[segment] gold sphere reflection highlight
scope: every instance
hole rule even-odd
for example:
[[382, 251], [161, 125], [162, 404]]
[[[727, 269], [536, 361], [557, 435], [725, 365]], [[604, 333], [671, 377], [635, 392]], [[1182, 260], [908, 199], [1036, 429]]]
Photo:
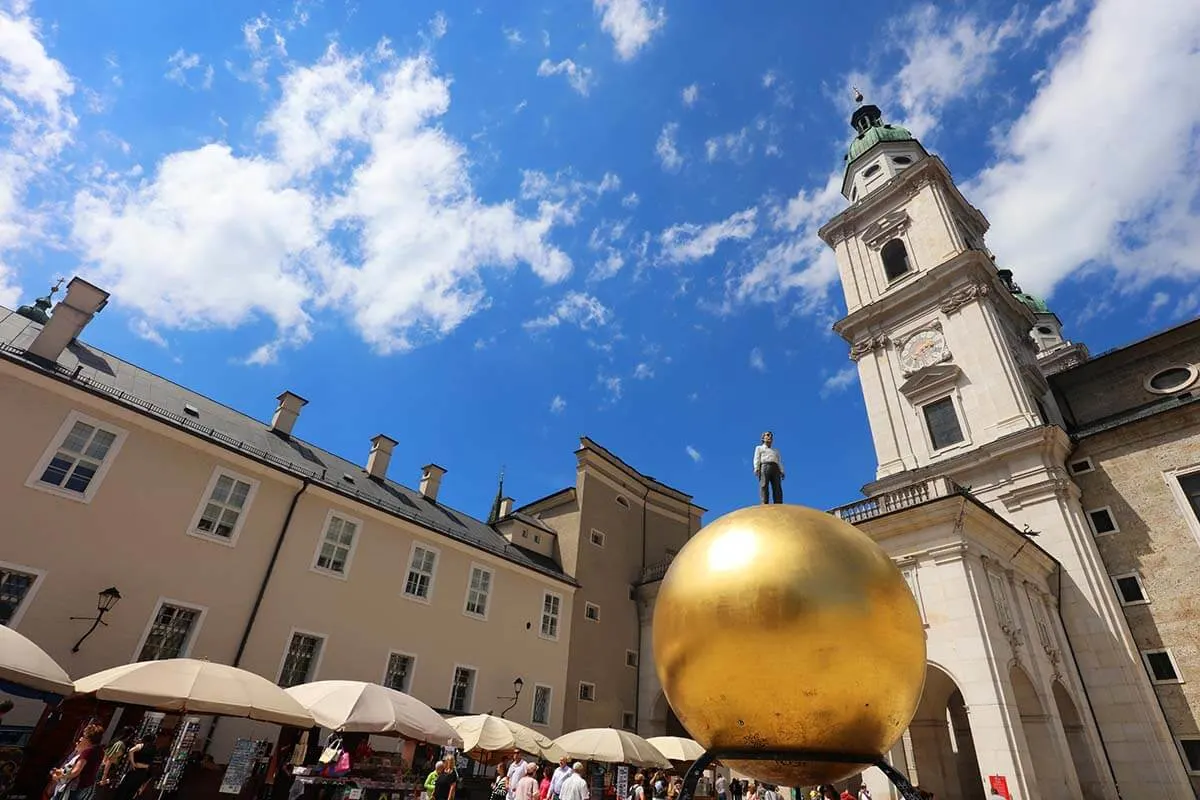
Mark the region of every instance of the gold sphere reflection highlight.
[[[676, 556], [659, 589], [653, 621], [653, 650], [657, 672], [670, 706], [694, 739], [706, 748], [765, 750], [781, 749], [882, 756], [896, 743], [911, 720], [922, 692], [926, 661], [925, 633], [916, 602], [898, 568], [869, 537], [838, 518], [800, 505], [751, 506], [721, 517], [698, 532]], [[799, 787], [840, 780], [867, 767], [823, 762], [722, 761], [730, 767], [764, 782]]]

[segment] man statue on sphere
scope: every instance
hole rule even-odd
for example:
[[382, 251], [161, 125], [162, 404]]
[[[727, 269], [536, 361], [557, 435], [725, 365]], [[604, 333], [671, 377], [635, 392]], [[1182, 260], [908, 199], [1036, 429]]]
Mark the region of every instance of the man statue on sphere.
[[[773, 445], [773, 432], [767, 431], [762, 434], [761, 444], [757, 446], [754, 453], [753, 464], [754, 472], [759, 481], [761, 503], [766, 504], [770, 502], [778, 504], [783, 502], [782, 482], [785, 477], [782, 459], [777, 449]], [[769, 500], [769, 496], [774, 499]]]

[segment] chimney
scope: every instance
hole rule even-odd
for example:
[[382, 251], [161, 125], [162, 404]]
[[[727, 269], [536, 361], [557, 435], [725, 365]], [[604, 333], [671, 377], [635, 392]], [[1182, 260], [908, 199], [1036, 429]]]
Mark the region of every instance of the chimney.
[[381, 481], [386, 480], [387, 472], [394, 447], [399, 443], [385, 435], [379, 434], [371, 439], [371, 448], [367, 461], [366, 470], [370, 477]]
[[276, 433], [287, 437], [291, 436], [293, 428], [302, 408], [309, 402], [305, 399], [289, 391], [285, 391], [277, 397], [279, 404], [273, 416], [271, 423], [271, 430]]
[[499, 513], [500, 518], [502, 519], [509, 516], [512, 512], [514, 501], [512, 497], [505, 497], [501, 499]]
[[78, 336], [95, 315], [105, 307], [109, 297], [109, 293], [79, 278], [73, 278], [68, 285], [66, 295], [55, 307], [51, 317], [28, 348], [27, 353], [52, 364], [57, 362], [60, 355]]
[[446, 472], [444, 468], [434, 464], [427, 464], [423, 469], [419, 486], [419, 490], [422, 495], [429, 500], [436, 503], [441, 481]]

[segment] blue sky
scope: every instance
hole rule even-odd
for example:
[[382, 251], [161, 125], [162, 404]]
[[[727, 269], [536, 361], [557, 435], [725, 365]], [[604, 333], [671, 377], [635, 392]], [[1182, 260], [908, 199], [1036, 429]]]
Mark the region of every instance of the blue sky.
[[789, 468], [788, 499], [824, 508], [853, 500], [875, 467], [862, 401], [844, 344], [829, 329], [845, 309], [831, 260], [814, 231], [844, 206], [837, 190], [854, 85], [940, 155], [993, 225], [988, 244], [1027, 289], [1050, 296], [1071, 337], [1098, 352], [1196, 316], [1200, 234], [1200, 4], [1119, 0], [906, 4], [874, 1], [820, 4], [598, 0], [466, 4], [410, 0], [304, 0], [263, 4], [116, 0], [4, 0], [0, 14], [0, 303], [32, 299], [58, 275], [84, 275], [114, 295], [86, 339], [264, 420], [284, 388], [310, 399], [296, 432], [364, 464], [371, 436], [382, 431], [399, 441], [391, 476], [411, 485], [429, 460], [449, 468], [443, 499], [476, 515], [486, 515], [500, 465], [519, 504], [572, 482], [576, 439], [584, 433], [718, 513], [756, 500], [749, 460], [760, 431], [773, 428]]

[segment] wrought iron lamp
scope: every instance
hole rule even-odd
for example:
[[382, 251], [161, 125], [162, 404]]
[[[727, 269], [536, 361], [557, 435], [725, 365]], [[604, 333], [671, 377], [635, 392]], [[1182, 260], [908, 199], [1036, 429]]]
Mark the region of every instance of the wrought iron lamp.
[[116, 604], [122, 597], [117, 587], [110, 587], [98, 593], [97, 612], [94, 617], [69, 617], [73, 621], [85, 620], [93, 622], [91, 626], [80, 638], [72, 648], [71, 652], [78, 652], [83, 642], [101, 625], [107, 625], [103, 618]]
[[510, 705], [502, 711], [499, 715], [501, 719], [505, 718], [505, 715], [515, 707], [519, 699], [520, 694], [524, 686], [524, 682], [522, 678], [518, 677], [513, 682], [514, 695], [509, 697], [497, 697], [497, 699], [511, 701]]

